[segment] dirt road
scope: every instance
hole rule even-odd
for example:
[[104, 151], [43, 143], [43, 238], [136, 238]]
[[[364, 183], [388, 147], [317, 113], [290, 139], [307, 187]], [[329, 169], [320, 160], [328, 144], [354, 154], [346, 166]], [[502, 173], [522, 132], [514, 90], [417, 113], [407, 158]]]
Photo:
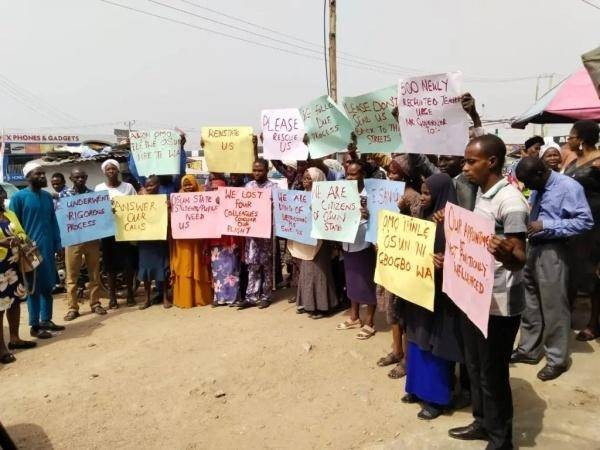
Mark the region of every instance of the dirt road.
[[[376, 360], [388, 351], [391, 338], [390, 331], [380, 331], [373, 339], [363, 342], [354, 339], [355, 332], [334, 330], [344, 314], [316, 321], [295, 313], [295, 308], [284, 299], [294, 294], [288, 290], [279, 293], [280, 301], [268, 309], [239, 311], [228, 308], [196, 308], [191, 310], [163, 309], [160, 305], [145, 311], [123, 307], [104, 316], [85, 315], [69, 324], [66, 331], [51, 340], [41, 342], [37, 349], [17, 353], [18, 362], [0, 368], [0, 418], [22, 449], [227, 449], [390, 448], [483, 449], [483, 442], [458, 442], [447, 438], [447, 428], [469, 423], [472, 417], [467, 409], [426, 422], [417, 419], [418, 406], [401, 404], [404, 382], [387, 379], [387, 369], [377, 367]], [[511, 373], [516, 409], [515, 432], [520, 447], [600, 449], [600, 435], [596, 428], [600, 422], [599, 343], [574, 343], [573, 369], [555, 381], [543, 383], [534, 376], [541, 366], [515, 366]], [[57, 323], [64, 314], [64, 303], [61, 297], [55, 303]]]

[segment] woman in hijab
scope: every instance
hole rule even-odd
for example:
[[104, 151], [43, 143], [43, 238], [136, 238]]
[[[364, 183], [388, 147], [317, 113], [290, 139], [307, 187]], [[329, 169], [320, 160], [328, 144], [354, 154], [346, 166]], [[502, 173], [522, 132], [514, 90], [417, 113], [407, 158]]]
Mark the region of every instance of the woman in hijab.
[[[137, 248], [129, 242], [120, 241], [116, 242], [114, 236], [101, 239], [102, 261], [104, 269], [108, 274], [109, 294], [109, 308], [114, 309], [118, 308], [116, 296], [116, 282], [117, 274], [122, 272], [125, 281], [127, 292], [127, 306], [135, 306], [136, 304], [134, 297], [133, 286], [135, 276], [137, 268], [138, 258]], [[115, 159], [108, 159], [102, 163], [101, 168], [106, 178], [106, 182], [100, 183], [95, 187], [95, 191], [107, 191], [111, 200], [118, 196], [131, 195], [137, 195], [136, 191], [132, 185], [120, 180], [120, 165]]]
[[[405, 302], [405, 325], [409, 343], [408, 347], [406, 393], [402, 400], [406, 403], [422, 402], [422, 409], [418, 414], [419, 419], [432, 420], [439, 416], [451, 403], [454, 362], [462, 362], [463, 358], [459, 337], [458, 310], [450, 299], [442, 291], [442, 271], [445, 243], [443, 226], [437, 226], [434, 248], [435, 284], [434, 311], [431, 312], [413, 303]], [[432, 220], [433, 213], [444, 208], [447, 202], [456, 203], [456, 193], [452, 179], [446, 174], [434, 174], [426, 179], [421, 188], [421, 219]]]
[[[197, 239], [174, 239], [170, 248], [170, 275], [173, 288], [173, 305], [182, 308], [191, 308], [195, 306], [204, 306], [212, 303], [212, 293], [210, 277], [208, 269], [208, 246], [205, 240]], [[200, 192], [200, 187], [194, 175], [188, 174], [183, 177], [180, 193]]]
[[[296, 299], [298, 313], [306, 312], [312, 319], [320, 319], [334, 311], [339, 306], [339, 299], [336, 293], [335, 283], [333, 277], [331, 260], [333, 248], [331, 242], [319, 240], [316, 246], [305, 245], [294, 241], [288, 241], [288, 246], [292, 255], [300, 261], [298, 285]], [[305, 171], [303, 179], [303, 186], [305, 191], [311, 191], [314, 182], [325, 181], [325, 175], [320, 169], [312, 167]]]

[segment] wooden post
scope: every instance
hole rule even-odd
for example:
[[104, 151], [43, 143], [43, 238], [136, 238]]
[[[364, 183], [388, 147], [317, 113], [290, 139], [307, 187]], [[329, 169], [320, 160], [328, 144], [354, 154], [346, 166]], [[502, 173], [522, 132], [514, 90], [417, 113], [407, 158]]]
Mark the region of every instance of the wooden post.
[[330, 89], [329, 96], [337, 103], [337, 70], [336, 47], [336, 0], [329, 0], [329, 71]]

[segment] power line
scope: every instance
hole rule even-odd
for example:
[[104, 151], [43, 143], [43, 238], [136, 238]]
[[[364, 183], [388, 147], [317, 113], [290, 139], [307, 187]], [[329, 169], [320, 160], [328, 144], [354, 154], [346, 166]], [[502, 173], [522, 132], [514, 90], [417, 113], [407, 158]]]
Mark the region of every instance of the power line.
[[590, 1], [586, 0], [580, 0], [583, 2], [599, 10], [600, 10], [600, 6], [599, 6], [595, 4]]

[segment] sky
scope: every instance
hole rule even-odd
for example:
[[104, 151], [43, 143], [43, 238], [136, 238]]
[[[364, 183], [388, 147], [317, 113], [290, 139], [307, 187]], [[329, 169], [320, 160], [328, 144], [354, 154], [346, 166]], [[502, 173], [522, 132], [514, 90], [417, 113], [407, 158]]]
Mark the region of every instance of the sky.
[[[169, 22], [97, 0], [21, 0], [0, 2], [0, 129], [70, 131], [82, 134], [112, 133], [113, 128], [123, 128], [126, 121], [135, 121], [134, 127], [157, 128], [177, 126], [190, 133], [193, 148], [201, 125], [250, 125], [258, 129], [261, 109], [299, 107], [327, 92], [323, 56], [323, 0], [219, 0], [108, 0], [192, 25]], [[338, 97], [355, 96], [397, 83], [401, 77], [459, 70], [464, 74], [464, 90], [471, 92], [484, 119], [506, 119], [522, 113], [534, 102], [538, 75], [554, 73], [554, 83], [581, 67], [580, 54], [597, 46], [600, 11], [579, 0], [398, 0], [338, 1]], [[500, 125], [500, 132], [508, 141], [519, 141], [539, 129], [512, 133]], [[539, 81], [540, 94], [549, 88], [550, 78]], [[223, 33], [265, 45], [259, 46], [215, 33]], [[565, 127], [548, 128], [548, 134], [564, 132]], [[196, 16], [202, 16], [237, 28], [233, 29]]]

